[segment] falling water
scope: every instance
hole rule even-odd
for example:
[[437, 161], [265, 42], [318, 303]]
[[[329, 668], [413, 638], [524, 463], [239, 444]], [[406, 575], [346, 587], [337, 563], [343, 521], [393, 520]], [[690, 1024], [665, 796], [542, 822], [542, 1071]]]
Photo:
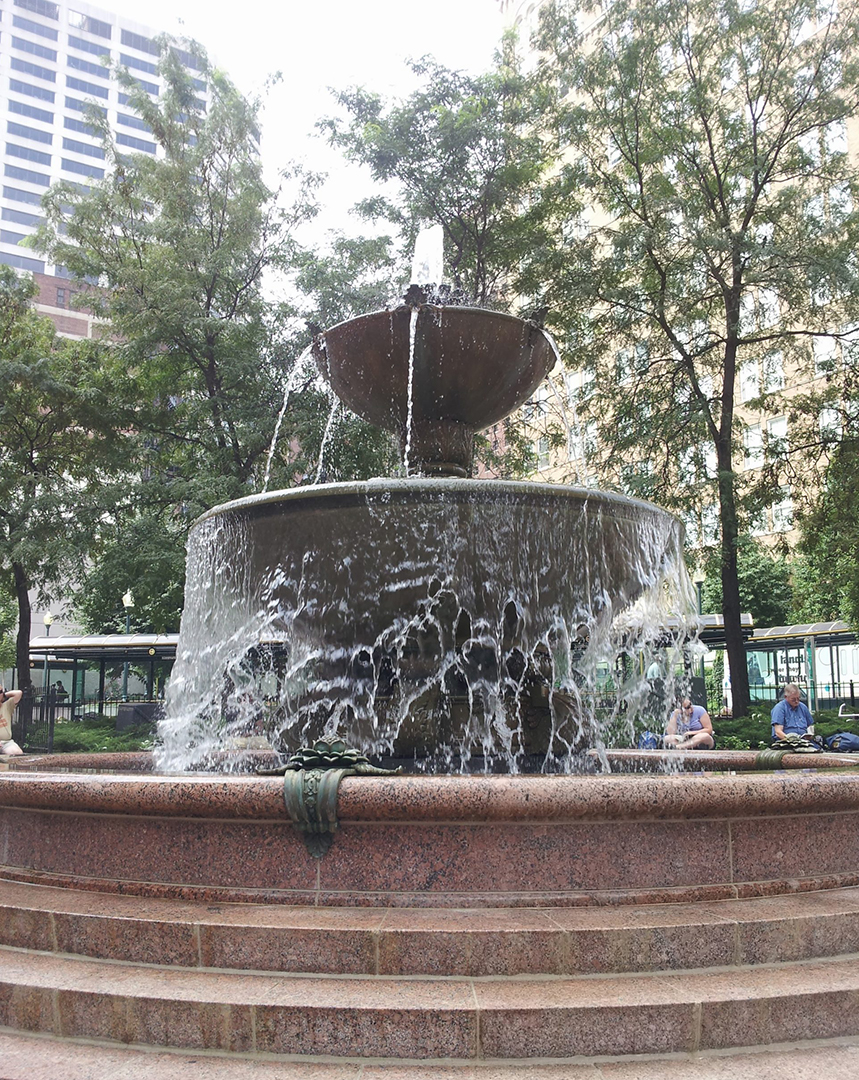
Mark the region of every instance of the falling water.
[[[492, 770], [596, 771], [607, 768], [604, 747], [633, 743], [635, 722], [662, 711], [681, 687], [672, 672], [694, 630], [694, 597], [682, 560], [682, 528], [673, 517], [635, 500], [556, 486], [500, 482], [413, 479], [331, 485], [249, 498], [212, 512], [192, 530], [182, 642], [171, 686], [158, 764], [169, 771], [205, 766], [219, 737], [220, 744], [261, 733], [284, 751], [334, 731], [367, 754], [409, 756], [417, 769], [457, 771]], [[656, 704], [643, 673], [658, 654], [666, 674], [662, 701]]]
[[410, 313], [409, 336], [408, 375], [407, 392], [407, 413], [403, 460], [405, 476], [409, 475], [413, 419], [414, 370], [415, 358], [415, 346], [419, 309], [412, 308]]
[[292, 391], [305, 362], [311, 356], [312, 345], [307, 347], [299, 357], [290, 372], [285, 385], [282, 404], [277, 418], [267, 457], [262, 488], [262, 492], [267, 492], [271, 467], [275, 450], [281, 427]]
[[329, 390], [331, 405], [326, 425], [320, 447], [317, 469], [313, 483], [319, 484], [321, 478], [324, 465], [324, 455], [332, 432], [335, 419], [340, 407], [340, 403], [333, 393]]

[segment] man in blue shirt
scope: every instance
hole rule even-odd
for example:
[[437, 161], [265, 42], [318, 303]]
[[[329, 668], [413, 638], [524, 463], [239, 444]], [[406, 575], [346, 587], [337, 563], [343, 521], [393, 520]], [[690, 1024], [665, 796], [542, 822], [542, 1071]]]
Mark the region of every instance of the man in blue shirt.
[[787, 735], [794, 734], [800, 737], [804, 736], [809, 728], [813, 726], [813, 718], [808, 708], [800, 699], [800, 688], [794, 684], [785, 684], [783, 694], [783, 699], [776, 704], [771, 713], [772, 729], [772, 736], [774, 740], [784, 740]]

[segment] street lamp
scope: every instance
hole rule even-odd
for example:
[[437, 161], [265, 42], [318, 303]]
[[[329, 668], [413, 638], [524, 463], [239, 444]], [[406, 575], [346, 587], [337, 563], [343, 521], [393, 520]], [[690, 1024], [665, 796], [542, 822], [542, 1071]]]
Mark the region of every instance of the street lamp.
[[[125, 609], [125, 632], [127, 636], [130, 632], [130, 612], [134, 605], [133, 597], [130, 589], [122, 596], [122, 602]], [[123, 701], [128, 701], [128, 687], [129, 665], [127, 659], [124, 664], [123, 673]]]
[[[43, 672], [43, 696], [48, 694], [48, 652], [46, 647]], [[51, 627], [55, 621], [53, 616], [50, 612], [46, 612], [43, 617], [43, 621], [46, 631], [46, 636], [49, 639]]]

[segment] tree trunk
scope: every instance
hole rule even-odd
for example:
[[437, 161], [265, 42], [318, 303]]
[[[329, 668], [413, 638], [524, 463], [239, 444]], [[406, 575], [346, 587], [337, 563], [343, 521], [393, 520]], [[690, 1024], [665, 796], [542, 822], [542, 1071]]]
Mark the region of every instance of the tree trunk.
[[29, 585], [26, 573], [23, 567], [17, 563], [13, 563], [13, 570], [15, 589], [18, 606], [18, 630], [16, 642], [16, 662], [18, 678], [18, 688], [26, 691], [32, 688], [29, 645], [31, 630], [31, 609], [29, 597]]
[[732, 716], [739, 717], [747, 715], [750, 701], [750, 697], [745, 647], [741, 623], [741, 610], [737, 569], [739, 532], [736, 509], [733, 474], [729, 456], [724, 468], [720, 459], [719, 464], [719, 484], [721, 531], [721, 562], [722, 608], [727, 656], [730, 668], [732, 703]]

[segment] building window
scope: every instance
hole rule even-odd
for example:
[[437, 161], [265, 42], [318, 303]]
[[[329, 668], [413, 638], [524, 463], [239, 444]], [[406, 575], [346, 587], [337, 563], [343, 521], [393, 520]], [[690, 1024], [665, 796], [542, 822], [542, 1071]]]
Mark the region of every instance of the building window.
[[89, 109], [95, 109], [103, 116], [107, 117], [107, 111], [106, 109], [91, 102], [88, 102], [66, 96], [65, 103], [66, 108], [81, 112], [85, 112]]
[[70, 46], [79, 50], [87, 52], [93, 55], [110, 57], [110, 48], [75, 36], [70, 35], [68, 40]]
[[780, 489], [780, 499], [778, 503], [774, 504], [772, 509], [773, 529], [774, 532], [780, 532], [789, 531], [793, 526], [793, 504], [791, 494], [791, 489], [789, 485], [783, 485]]
[[774, 351], [767, 354], [763, 359], [764, 391], [770, 393], [782, 390], [785, 386], [783, 353], [779, 351]]
[[56, 306], [62, 308], [66, 307], [66, 288], [57, 288], [56, 293]]
[[52, 124], [54, 118], [53, 113], [25, 103], [10, 99], [8, 102], [8, 107], [10, 112], [46, 123]]
[[744, 433], [744, 469], [760, 468], [763, 464], [763, 442], [761, 426], [757, 424], [746, 427]]
[[182, 62], [187, 67], [193, 68], [197, 70], [202, 70], [202, 61], [199, 57], [192, 53], [173, 45], [172, 51]]
[[823, 335], [812, 337], [812, 344], [814, 363], [814, 376], [818, 377], [832, 372], [836, 365], [836, 338], [829, 336]]
[[152, 63], [124, 53], [120, 53], [120, 62], [130, 68], [135, 68], [146, 72], [153, 75], [157, 75], [158, 71], [157, 66]]
[[701, 532], [703, 544], [711, 544], [718, 541], [720, 537], [720, 530], [719, 509], [717, 504], [710, 504], [702, 508], [701, 521]]
[[12, 44], [14, 48], [53, 62], [57, 62], [57, 51], [25, 39], [14, 36], [12, 38]]
[[130, 47], [135, 48], [139, 51], [148, 53], [152, 55], [159, 56], [160, 52], [158, 45], [151, 39], [124, 29], [121, 32], [121, 43]]
[[41, 224], [43, 220], [40, 216], [11, 208], [7, 207], [2, 207], [2, 220], [10, 221], [19, 224], [34, 228]]
[[829, 407], [821, 409], [819, 416], [819, 427], [821, 435], [824, 440], [832, 440], [840, 438], [842, 433], [842, 424], [840, 411]]
[[538, 469], [543, 470], [548, 469], [550, 462], [550, 453], [549, 440], [548, 436], [541, 436], [538, 441], [537, 446]]
[[0, 263], [28, 271], [38, 273], [44, 273], [45, 269], [45, 265], [44, 261], [30, 258], [12, 253], [0, 252]]
[[30, 75], [44, 80], [50, 82], [56, 82], [56, 72], [36, 64], [13, 57], [11, 60], [11, 68], [16, 71]]
[[100, 179], [104, 178], [104, 170], [93, 165], [78, 162], [71, 159], [62, 158], [62, 168], [67, 171], [76, 173], [90, 177]]
[[76, 118], [64, 117], [64, 128], [86, 134], [98, 138], [98, 132], [89, 124], [83, 121], [77, 120]]
[[122, 125], [135, 128], [151, 134], [151, 128], [147, 123], [138, 117], [127, 114], [117, 113], [117, 122]]
[[40, 164], [50, 166], [51, 162], [51, 155], [34, 149], [7, 142], [5, 148], [7, 155], [25, 159]]
[[54, 41], [58, 41], [58, 31], [18, 15], [13, 15], [12, 23], [14, 27], [18, 28]]
[[782, 416], [771, 419], [767, 423], [767, 451], [770, 454], [786, 450], [787, 438], [787, 416]]
[[63, 137], [63, 148], [75, 152], [104, 160], [105, 152], [101, 147], [69, 138]]
[[76, 70], [79, 70], [102, 79], [109, 80], [110, 76], [109, 70], [100, 64], [93, 63], [75, 56], [71, 55], [67, 57], [67, 66]]
[[8, 186], [3, 186], [3, 198], [39, 206], [42, 198], [40, 194]]
[[136, 150], [152, 154], [156, 154], [156, 144], [150, 141], [126, 135], [120, 132], [116, 133], [116, 140], [118, 144], [128, 146]]
[[740, 368], [739, 376], [740, 386], [740, 398], [741, 402], [747, 402], [759, 396], [759, 386], [758, 367], [757, 360], [751, 360], [744, 363]]
[[52, 133], [37, 129], [11, 121], [7, 121], [7, 133], [13, 135], [50, 145], [52, 142]]
[[49, 2], [49, 0], [14, 0], [15, 6], [25, 9], [56, 21], [59, 21], [59, 9], [57, 4]]
[[107, 87], [95, 84], [66, 75], [66, 86], [70, 88], [102, 98], [107, 99], [109, 95]]
[[70, 9], [68, 13], [69, 24], [74, 27], [100, 37], [110, 39], [112, 35], [112, 28], [110, 23], [95, 19], [85, 14]]
[[22, 180], [39, 186], [46, 187], [50, 186], [50, 180], [48, 176], [31, 170], [7, 164], [4, 167], [4, 175], [13, 179]]

